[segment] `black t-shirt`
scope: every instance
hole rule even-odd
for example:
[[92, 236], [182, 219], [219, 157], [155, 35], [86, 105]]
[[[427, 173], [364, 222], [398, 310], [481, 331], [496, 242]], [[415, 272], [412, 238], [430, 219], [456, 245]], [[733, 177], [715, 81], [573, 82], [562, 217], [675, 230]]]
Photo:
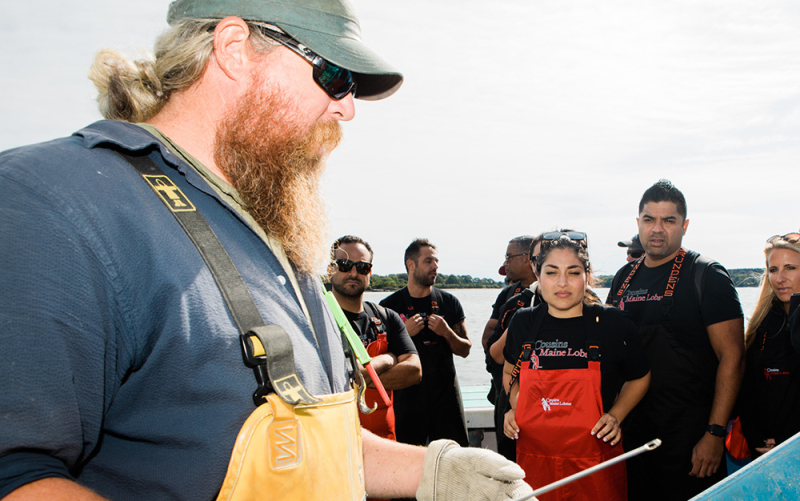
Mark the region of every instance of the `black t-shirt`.
[[[649, 368], [638, 331], [634, 323], [619, 311], [603, 306], [584, 306], [584, 316], [563, 319], [552, 317], [546, 310], [548, 305], [542, 304], [536, 307], [519, 309], [512, 318], [504, 351], [505, 360], [513, 365], [517, 363], [524, 344], [529, 343], [534, 345], [532, 355], [538, 357], [539, 370], [582, 369], [588, 368], [587, 339], [600, 341], [601, 389], [604, 413], [611, 408], [624, 382], [645, 377]], [[587, 316], [603, 320], [588, 323], [594, 331], [587, 337]], [[540, 328], [534, 333], [534, 319], [536, 315], [543, 315]]]
[[[462, 306], [457, 298], [450, 293], [436, 289], [431, 295], [423, 298], [412, 298], [408, 292], [406, 287], [381, 300], [380, 305], [397, 312], [403, 322], [417, 313], [436, 314], [443, 317], [451, 328], [464, 320], [465, 316]], [[453, 361], [452, 351], [446, 340], [426, 327], [415, 336], [411, 337], [420, 357], [423, 373], [423, 382], [430, 376], [442, 370], [455, 375], [455, 367]]]
[[800, 355], [792, 347], [786, 314], [781, 303], [776, 300], [771, 311], [758, 328], [755, 338], [746, 355], [747, 364], [740, 394], [741, 417], [744, 433], [751, 448], [763, 446], [765, 439], [772, 438], [779, 444], [800, 431]]
[[[673, 296], [673, 304], [669, 311], [669, 325], [676, 338], [684, 348], [701, 353], [709, 353], [713, 351], [705, 327], [721, 322], [744, 317], [734, 284], [723, 267], [717, 262], [710, 264], [704, 278], [702, 305], [698, 305], [698, 299], [695, 287], [694, 266], [690, 265], [698, 254], [688, 251], [679, 273]], [[650, 325], [662, 324], [662, 304], [674, 261], [669, 262], [649, 269], [643, 262], [631, 280], [621, 299], [619, 308], [629, 314], [638, 327]], [[617, 272], [606, 303], [610, 304], [635, 264], [629, 262]]]
[[[492, 336], [496, 339], [500, 337], [505, 330], [509, 327], [512, 318], [517, 310], [531, 306], [535, 306], [541, 303], [542, 299], [539, 292], [529, 288], [524, 290], [519, 294], [511, 298], [503, 304], [499, 311], [498, 323]], [[537, 283], [533, 283], [532, 287], [536, 288]]]
[[521, 281], [519, 281], [509, 285], [502, 289], [495, 302], [492, 306], [492, 313], [490, 319], [494, 319], [496, 320], [500, 318], [500, 311], [504, 304], [510, 300], [510, 299], [519, 294], [525, 289]]
[[539, 296], [529, 288], [525, 288], [515, 295], [505, 301], [498, 310], [497, 322], [492, 333], [487, 340], [485, 351], [486, 370], [491, 373], [494, 380], [499, 383], [502, 379], [502, 365], [495, 362], [491, 355], [490, 350], [491, 346], [502, 336], [515, 312], [521, 308], [531, 306], [532, 300], [535, 306], [540, 300]]
[[796, 293], [791, 296], [790, 302], [789, 321], [789, 327], [791, 339], [791, 343], [794, 349], [800, 354], [800, 293]]
[[[416, 354], [417, 351], [411, 339], [406, 330], [404, 323], [397, 313], [389, 309], [383, 308], [386, 313], [386, 318], [381, 318], [379, 311], [378, 315], [386, 330], [388, 346], [388, 352], [398, 356], [409, 353]], [[343, 309], [346, 317], [358, 335], [365, 347], [378, 338], [371, 324], [370, 315], [369, 311], [365, 305], [365, 310], [359, 313], [353, 313]]]
[[492, 366], [496, 365], [489, 353], [489, 348], [501, 337], [503, 333], [508, 327], [512, 318], [517, 310], [531, 306], [535, 306], [541, 302], [541, 298], [539, 294], [534, 292], [529, 288], [523, 290], [520, 294], [513, 296], [504, 303], [499, 310], [498, 322], [489, 338], [487, 339], [486, 354], [487, 366]]

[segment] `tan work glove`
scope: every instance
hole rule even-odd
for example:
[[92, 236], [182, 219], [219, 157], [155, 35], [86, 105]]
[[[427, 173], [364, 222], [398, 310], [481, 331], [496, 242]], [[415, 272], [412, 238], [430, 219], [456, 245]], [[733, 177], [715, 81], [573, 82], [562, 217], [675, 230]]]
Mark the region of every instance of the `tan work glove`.
[[448, 440], [438, 440], [430, 443], [424, 459], [423, 472], [416, 494], [417, 501], [492, 501], [512, 499], [531, 493], [532, 489], [523, 481], [525, 473], [518, 465], [487, 449], [475, 448], [462, 448], [455, 442]]

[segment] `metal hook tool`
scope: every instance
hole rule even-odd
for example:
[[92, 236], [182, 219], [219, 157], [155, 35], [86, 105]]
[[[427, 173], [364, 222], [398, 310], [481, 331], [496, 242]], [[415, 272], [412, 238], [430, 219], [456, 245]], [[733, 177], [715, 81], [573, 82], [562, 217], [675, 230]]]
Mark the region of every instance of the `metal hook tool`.
[[511, 501], [524, 501], [539, 495], [544, 494], [601, 470], [620, 462], [645, 452], [651, 451], [659, 447], [662, 443], [660, 439], [655, 439], [638, 448], [606, 461], [580, 472], [560, 480], [537, 489], [530, 494], [517, 498]]

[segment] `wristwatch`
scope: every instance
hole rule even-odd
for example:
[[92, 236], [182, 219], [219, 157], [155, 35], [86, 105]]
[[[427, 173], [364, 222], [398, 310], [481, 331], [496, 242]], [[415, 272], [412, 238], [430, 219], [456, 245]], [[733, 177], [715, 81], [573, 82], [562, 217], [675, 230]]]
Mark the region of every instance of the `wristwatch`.
[[726, 432], [725, 427], [715, 424], [710, 424], [707, 429], [707, 432], [716, 437], [723, 438], [726, 436]]

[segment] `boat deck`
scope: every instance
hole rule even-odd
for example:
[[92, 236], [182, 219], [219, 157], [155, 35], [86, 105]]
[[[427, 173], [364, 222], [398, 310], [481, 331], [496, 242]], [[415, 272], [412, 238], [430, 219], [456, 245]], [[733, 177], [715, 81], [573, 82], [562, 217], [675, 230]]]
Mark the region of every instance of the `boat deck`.
[[470, 445], [476, 447], [482, 447], [496, 450], [496, 436], [494, 428], [494, 407], [486, 397], [490, 389], [490, 385], [482, 385], [464, 386], [460, 387], [467, 425], [469, 433]]

